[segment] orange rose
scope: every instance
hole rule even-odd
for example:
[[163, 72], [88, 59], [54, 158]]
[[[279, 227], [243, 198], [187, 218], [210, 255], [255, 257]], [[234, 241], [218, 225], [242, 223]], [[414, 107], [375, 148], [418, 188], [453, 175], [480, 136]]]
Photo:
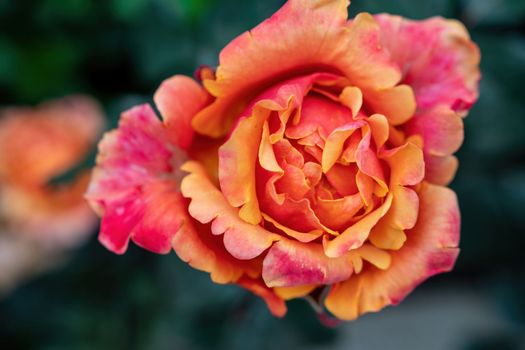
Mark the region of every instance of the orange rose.
[[5, 292], [13, 287], [22, 279], [57, 262], [57, 258], [63, 251], [79, 244], [96, 226], [96, 217], [85, 202], [83, 196], [89, 181], [89, 171], [82, 171], [70, 181], [53, 183], [53, 179], [65, 173], [85, 159], [102, 132], [103, 122], [101, 110], [95, 102], [86, 97], [74, 96], [46, 103], [34, 108], [16, 107], [0, 110], [0, 293]]
[[462, 118], [477, 98], [479, 52], [460, 23], [437, 18], [415, 23], [395, 16], [361, 14], [347, 22], [347, 1], [290, 0], [271, 18], [232, 41], [220, 54], [217, 71], [205, 67], [198, 72], [202, 85], [188, 77], [175, 76], [162, 83], [154, 98], [163, 120], [159, 121], [149, 105], [138, 106], [122, 114], [119, 129], [108, 134], [101, 143], [97, 166], [87, 197], [102, 218], [100, 241], [113, 252], [124, 253], [129, 240], [155, 253], [167, 253], [173, 248], [179, 257], [195, 268], [209, 272], [216, 283], [237, 283], [264, 298], [273, 314], [281, 316], [286, 312], [284, 300], [311, 295], [324, 296], [316, 300], [336, 317], [347, 320], [401, 301], [415, 286], [433, 274], [451, 270], [458, 254], [459, 214], [455, 193], [443, 186], [451, 180], [458, 164], [453, 154], [463, 141]]

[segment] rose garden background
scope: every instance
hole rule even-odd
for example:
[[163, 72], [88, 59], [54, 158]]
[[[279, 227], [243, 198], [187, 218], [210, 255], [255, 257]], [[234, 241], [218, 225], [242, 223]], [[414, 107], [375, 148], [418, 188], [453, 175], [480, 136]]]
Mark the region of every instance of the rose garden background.
[[[270, 347], [300, 349], [488, 349], [521, 349], [525, 347], [525, 264], [522, 257], [525, 239], [525, 125], [522, 83], [525, 78], [525, 4], [522, 0], [440, 0], [422, 1], [353, 0], [350, 15], [363, 11], [399, 14], [411, 18], [424, 18], [436, 15], [461, 19], [482, 51], [482, 74], [480, 98], [465, 121], [465, 142], [459, 153], [460, 169], [451, 187], [457, 192], [462, 213], [461, 253], [454, 272], [433, 278], [418, 288], [400, 305], [332, 329], [323, 327], [305, 301], [291, 302], [289, 314], [283, 320], [273, 318], [260, 300], [237, 287], [214, 285], [207, 275], [188, 268], [174, 255], [158, 256], [132, 246], [125, 256], [116, 256], [97, 243], [95, 230], [87, 243], [75, 251], [72, 257], [57, 268], [25, 283], [12, 293], [0, 299], [0, 344], [7, 349], [104, 349], [108, 348], [155, 349], [265, 349]], [[191, 75], [200, 63], [215, 65], [218, 51], [234, 37], [269, 16], [282, 5], [283, 1], [189, 0], [62, 0], [18, 1], [0, 0], [0, 105], [33, 105], [45, 100], [73, 93], [87, 93], [98, 99], [104, 107], [108, 128], [115, 127], [120, 111], [138, 103], [147, 102], [161, 81], [176, 72]], [[65, 182], [81, 169], [93, 165], [95, 149], [82, 165], [63, 175]]]

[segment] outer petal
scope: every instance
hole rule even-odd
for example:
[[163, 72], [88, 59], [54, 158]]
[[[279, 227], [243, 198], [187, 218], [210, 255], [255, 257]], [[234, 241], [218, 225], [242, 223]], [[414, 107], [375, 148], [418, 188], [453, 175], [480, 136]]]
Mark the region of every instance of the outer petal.
[[345, 280], [351, 276], [353, 268], [348, 256], [344, 256], [337, 258], [329, 258], [324, 254], [322, 246], [316, 243], [304, 243], [283, 239], [272, 246], [264, 260], [262, 276], [267, 286], [274, 287], [290, 287], [302, 285], [321, 284], [329, 284]]
[[221, 239], [212, 235], [209, 225], [199, 225], [188, 220], [182, 226], [172, 240], [173, 248], [179, 257], [193, 268], [210, 273], [211, 279], [216, 283], [230, 283], [237, 282], [241, 278], [255, 278], [260, 276], [261, 271], [260, 262], [256, 261], [241, 261], [234, 258], [226, 251]]
[[[358, 87], [367, 86], [379, 88], [388, 88], [393, 86], [400, 80], [400, 71], [392, 63], [380, 44], [378, 26], [369, 14], [360, 14], [349, 25], [346, 21], [348, 0], [290, 0], [275, 14], [254, 29], [239, 36], [221, 52], [215, 80], [205, 80], [204, 84], [211, 94], [219, 98], [210, 106], [197, 115], [193, 124], [196, 130], [206, 135], [217, 136], [223, 134], [229, 129], [230, 121], [235, 116], [230, 113], [243, 109], [239, 105], [239, 101], [249, 100], [253, 90], [289, 75], [291, 71], [321, 69], [340, 72], [351, 80]], [[215, 118], [219, 115], [224, 118]]]
[[423, 142], [423, 146], [425, 162], [425, 179], [430, 182], [440, 185], [448, 184], [453, 178], [457, 169], [457, 159], [450, 155], [458, 150], [462, 143], [464, 136], [463, 121], [459, 115], [447, 107], [439, 106], [428, 110], [424, 110], [407, 123], [405, 128], [408, 135], [421, 135]]
[[256, 277], [260, 275], [260, 265], [250, 262], [242, 262], [235, 259], [226, 251], [221, 240], [213, 236], [209, 227], [195, 223], [187, 214], [188, 201], [178, 192], [178, 181], [174, 168], [181, 160], [176, 154], [164, 127], [147, 104], [132, 109], [123, 114], [118, 129], [107, 134], [101, 143], [96, 167], [91, 184], [86, 195], [91, 204], [102, 216], [101, 230], [99, 239], [109, 249], [117, 253], [124, 253], [130, 238], [138, 245], [157, 253], [168, 253], [172, 247], [180, 258], [188, 263], [193, 267], [210, 273], [212, 280], [218, 283], [227, 283], [236, 282], [241, 276]]
[[377, 311], [388, 305], [397, 304], [419, 284], [430, 276], [450, 270], [453, 266], [459, 252], [458, 246], [459, 240], [459, 210], [454, 192], [447, 188], [428, 184], [423, 187], [420, 193], [420, 212], [417, 224], [412, 230], [407, 231], [407, 240], [405, 244], [400, 250], [391, 252], [391, 267], [385, 270], [370, 268], [365, 270], [346, 281], [335, 285], [330, 292], [325, 301], [327, 309], [340, 319], [351, 320], [364, 313]]
[[381, 41], [390, 52], [393, 60], [397, 62], [404, 74], [403, 82], [411, 86], [415, 93], [418, 109], [424, 109], [433, 107], [437, 105], [444, 105], [464, 116], [478, 97], [478, 82], [480, 78], [479, 66], [480, 56], [479, 49], [470, 39], [466, 30], [460, 22], [438, 18], [433, 18], [422, 21], [410, 21], [397, 16], [382, 14], [375, 17], [381, 28]]
[[176, 75], [164, 81], [154, 95], [154, 101], [162, 116], [167, 129], [167, 133], [173, 143], [184, 149], [190, 146], [194, 133], [191, 127], [191, 120], [195, 114], [203, 108], [210, 97], [206, 91], [196, 82], [192, 79], [188, 77], [180, 75]]
[[409, 135], [421, 135], [423, 139], [424, 152], [431, 155], [442, 156], [449, 155], [457, 151], [462, 144], [464, 135], [463, 126], [463, 121], [458, 114], [447, 107], [440, 106], [418, 113], [406, 126], [406, 130]]
[[149, 105], [141, 105], [122, 114], [118, 129], [107, 134], [100, 144], [96, 167], [86, 197], [95, 210], [102, 216], [101, 229], [99, 239], [109, 249], [120, 254], [125, 252], [130, 237], [136, 244], [157, 253], [168, 253], [171, 249], [171, 240], [185, 220], [185, 209], [177, 190], [178, 188], [173, 169], [174, 156], [164, 128]]
[[188, 209], [191, 216], [203, 224], [212, 223], [211, 230], [214, 235], [224, 235], [224, 244], [229, 253], [238, 259], [247, 260], [257, 257], [275, 241], [281, 238], [280, 236], [269, 232], [260, 226], [247, 223], [239, 217], [239, 210], [231, 206], [226, 200], [220, 191], [214, 186], [206, 175], [205, 171], [200, 164], [191, 161], [184, 164], [182, 169], [190, 173], [182, 180], [181, 189], [183, 196], [192, 200]]
[[449, 184], [453, 179], [458, 167], [458, 159], [454, 156], [435, 156], [427, 155], [425, 158], [425, 163], [426, 171], [425, 176], [426, 180], [432, 183], [445, 186]]

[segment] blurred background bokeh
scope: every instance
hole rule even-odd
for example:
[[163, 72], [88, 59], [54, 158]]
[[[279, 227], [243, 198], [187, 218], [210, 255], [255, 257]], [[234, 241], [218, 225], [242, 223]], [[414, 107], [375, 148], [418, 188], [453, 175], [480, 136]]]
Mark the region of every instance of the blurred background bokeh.
[[[458, 193], [462, 215], [461, 253], [454, 272], [433, 278], [421, 286], [400, 305], [332, 329], [323, 327], [306, 301], [289, 302], [289, 314], [283, 319], [274, 319], [260, 300], [237, 287], [213, 285], [207, 274], [193, 270], [178, 260], [175, 254], [159, 256], [134, 247], [122, 257], [110, 253], [97, 242], [96, 230], [85, 245], [73, 251], [68, 260], [51, 270], [23, 283], [18, 289], [0, 300], [0, 348], [7, 349], [322, 349], [372, 349], [488, 350], [525, 349], [525, 73], [525, 0], [354, 0], [350, 10], [351, 17], [359, 12], [387, 12], [417, 19], [438, 15], [461, 19], [482, 51], [482, 77], [480, 98], [465, 121], [465, 142], [459, 153], [460, 169], [451, 187]], [[137, 103], [148, 102], [162, 80], [176, 73], [191, 75], [200, 64], [216, 65], [219, 50], [238, 34], [252, 27], [275, 12], [285, 1], [269, 0], [0, 0], [0, 105], [31, 105], [72, 93], [87, 93], [102, 103], [109, 128], [114, 127], [121, 111]], [[93, 165], [94, 149], [84, 162], [83, 167]]]

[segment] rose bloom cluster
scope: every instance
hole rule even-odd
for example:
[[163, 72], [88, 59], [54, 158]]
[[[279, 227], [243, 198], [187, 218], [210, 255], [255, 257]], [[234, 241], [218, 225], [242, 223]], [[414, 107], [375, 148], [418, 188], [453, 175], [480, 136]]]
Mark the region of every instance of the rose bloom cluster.
[[478, 97], [479, 51], [460, 22], [436, 18], [416, 22], [396, 16], [361, 14], [348, 21], [346, 0], [290, 0], [272, 17], [232, 41], [221, 51], [216, 71], [206, 66], [197, 71], [197, 80], [178, 75], [164, 81], [153, 98], [162, 120], [148, 104], [123, 112], [118, 129], [108, 133], [100, 144], [97, 165], [86, 197], [102, 219], [99, 241], [116, 254], [124, 253], [130, 241], [159, 255], [173, 251], [192, 267], [208, 272], [215, 283], [236, 283], [263, 298], [274, 315], [286, 314], [285, 300], [307, 296], [338, 318], [346, 321], [399, 302], [427, 277], [452, 269], [458, 254], [460, 218], [455, 192], [445, 187], [452, 179], [459, 163], [453, 154], [463, 142], [463, 118]]
[[36, 107], [11, 107], [0, 110], [0, 295], [7, 293], [35, 273], [47, 269], [60, 262], [67, 251], [83, 242], [96, 226], [97, 219], [83, 198], [89, 182], [90, 174], [89, 170], [79, 171], [67, 181], [59, 181], [60, 177], [83, 162], [101, 135], [104, 124], [103, 114], [97, 103], [85, 96], [70, 96], [62, 99], [48, 102]]

